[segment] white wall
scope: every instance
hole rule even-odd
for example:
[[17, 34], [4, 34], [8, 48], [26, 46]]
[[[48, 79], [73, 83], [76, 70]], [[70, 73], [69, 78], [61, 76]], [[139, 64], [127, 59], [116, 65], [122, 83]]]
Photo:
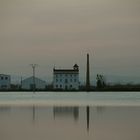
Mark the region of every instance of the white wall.
[[[66, 89], [66, 87], [67, 85], [67, 89], [70, 90], [74, 89], [77, 90], [79, 89], [79, 74], [54, 74], [53, 81], [53, 85], [54, 89]], [[67, 78], [67, 84], [65, 81]], [[62, 85], [62, 87], [59, 86]], [[72, 84], [72, 88], [71, 86]], [[59, 87], [56, 87], [57, 86]]]
[[9, 75], [7, 75], [1, 74], [0, 77], [0, 89], [10, 89], [11, 79]]
[[[22, 89], [31, 89], [31, 85], [33, 85], [33, 77], [29, 77], [31, 78], [28, 78], [22, 81]], [[36, 89], [45, 89], [46, 86], [46, 82], [37, 78], [35, 78], [35, 81]]]

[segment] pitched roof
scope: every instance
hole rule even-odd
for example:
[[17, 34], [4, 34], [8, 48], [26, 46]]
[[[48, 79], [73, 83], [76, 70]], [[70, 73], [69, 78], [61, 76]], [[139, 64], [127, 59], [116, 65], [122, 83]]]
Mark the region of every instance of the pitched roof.
[[[29, 77], [23, 80], [22, 82], [32, 79], [30, 80], [33, 80], [33, 76], [32, 76], [30, 77]], [[36, 77], [35, 76], [35, 80], [41, 81], [47, 83], [45, 81]]]

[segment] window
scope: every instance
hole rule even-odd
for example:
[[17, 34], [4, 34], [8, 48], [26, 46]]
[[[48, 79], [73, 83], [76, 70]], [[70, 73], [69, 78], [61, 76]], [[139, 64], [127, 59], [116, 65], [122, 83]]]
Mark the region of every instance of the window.
[[60, 82], [62, 82], [62, 79], [60, 79]]
[[77, 82], [76, 78], [75, 80], [74, 78], [74, 82]]
[[65, 83], [68, 83], [68, 81], [69, 80], [65, 79]]
[[70, 88], [72, 88], [72, 85], [70, 85]]
[[56, 88], [58, 88], [58, 85], [56, 85]]
[[5, 80], [8, 80], [8, 77], [5, 77]]
[[1, 77], [1, 81], [2, 80], [5, 78]]
[[56, 82], [58, 82], [58, 79], [56, 79]]
[[7, 85], [2, 85], [1, 87], [2, 89], [6, 89], [7, 87]]
[[62, 88], [62, 85], [60, 85], [60, 88]]
[[56, 73], [56, 78], [58, 78], [58, 75]]
[[70, 82], [72, 82], [72, 79], [70, 79]]
[[65, 89], [66, 90], [68, 90], [68, 86], [66, 84]]

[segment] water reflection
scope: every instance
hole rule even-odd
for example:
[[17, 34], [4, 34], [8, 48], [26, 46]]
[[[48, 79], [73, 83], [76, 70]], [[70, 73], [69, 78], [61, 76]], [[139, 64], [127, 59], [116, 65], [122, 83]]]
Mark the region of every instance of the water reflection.
[[11, 109], [11, 107], [7, 106], [0, 106], [0, 112], [9, 112]]
[[33, 117], [32, 115], [33, 121], [34, 124], [36, 120], [35, 116], [36, 118], [36, 107], [34, 105], [32, 109]]
[[[76, 119], [76, 122], [79, 118], [79, 107], [54, 107], [53, 110], [54, 119], [58, 117], [66, 117], [64, 118], [69, 117], [73, 117], [75, 121]], [[88, 105], [86, 108], [86, 113], [85, 111], [86, 117], [86, 128], [88, 132], [89, 130], [90, 116], [90, 108]]]
[[[82, 107], [83, 108], [79, 107], [56, 107], [58, 106], [50, 107], [39, 107], [35, 106], [29, 107], [19, 107], [19, 109], [18, 111], [18, 107], [6, 107], [2, 106], [1, 108], [0, 106], [0, 112], [10, 112], [11, 110], [15, 110], [15, 112], [22, 111], [23, 108], [25, 114], [26, 114], [30, 111], [32, 115], [32, 123], [35, 124], [36, 124], [37, 119], [36, 117], [38, 116], [38, 120], [41, 119], [39, 116], [43, 116], [41, 115], [44, 111], [45, 112], [51, 116], [53, 116], [54, 120], [60, 119], [61, 118], [66, 120], [66, 119], [70, 118], [74, 120], [74, 121], [78, 121], [81, 114], [79, 111], [80, 109], [78, 108], [81, 108], [81, 112], [85, 114], [86, 117], [85, 118], [86, 126], [85, 127], [87, 131], [88, 132], [89, 132], [90, 126], [90, 119], [91, 117], [93, 121], [93, 119], [95, 114], [99, 114], [103, 112], [105, 109], [105, 107], [91, 107], [90, 109], [90, 106]], [[90, 113], [92, 109], [92, 114], [90, 114]], [[96, 113], [95, 111], [96, 109]]]
[[[59, 119], [61, 117], [66, 119], [67, 118], [72, 118], [76, 121], [80, 120], [79, 119], [79, 107], [56, 107], [56, 106], [52, 108], [53, 110], [53, 116], [54, 120]], [[93, 113], [91, 117], [90, 114], [91, 116], [90, 111], [90, 106], [87, 106], [86, 109], [85, 113], [86, 117], [86, 126], [87, 132], [89, 132], [90, 126], [90, 116], [93, 120], [94, 115]], [[37, 108], [38, 107], [34, 106], [32, 108], [32, 121], [35, 125], [36, 121], [36, 112]], [[92, 110], [95, 110], [93, 109], [95, 108], [97, 110], [97, 114], [98, 114], [102, 113], [105, 109], [105, 107], [95, 107], [94, 108], [92, 106]], [[46, 109], [47, 111], [47, 108]]]
[[98, 113], [101, 113], [105, 111], [105, 107], [101, 106], [97, 106], [96, 109]]
[[89, 131], [89, 127], [90, 115], [90, 107], [88, 105], [86, 108], [87, 120], [87, 131]]
[[60, 107], [56, 106], [52, 107], [40, 107], [36, 106], [24, 107], [8, 107], [0, 107], [0, 140], [19, 140], [22, 136], [22, 140], [29, 139], [37, 140], [43, 137], [42, 139], [65, 140], [66, 137], [68, 137], [68, 140], [78, 140], [76, 139], [85, 140], [85, 139], [92, 140], [103, 139], [112, 140], [112, 136], [116, 138], [120, 135], [120, 140], [132, 140], [134, 137], [134, 140], [139, 140], [140, 136], [139, 131], [136, 131], [140, 129], [140, 107], [101, 107], [93, 107], [89, 106], [81, 107], [76, 106], [74, 107]]
[[54, 118], [59, 117], [71, 117], [72, 116], [76, 122], [79, 118], [79, 107], [53, 107], [53, 112]]

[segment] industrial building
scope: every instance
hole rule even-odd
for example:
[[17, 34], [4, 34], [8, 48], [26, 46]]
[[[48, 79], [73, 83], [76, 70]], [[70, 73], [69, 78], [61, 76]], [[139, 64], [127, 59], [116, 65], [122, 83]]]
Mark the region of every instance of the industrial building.
[[0, 90], [5, 90], [10, 89], [11, 82], [11, 78], [10, 75], [0, 74]]
[[73, 69], [58, 69], [54, 68], [53, 71], [53, 87], [56, 91], [57, 89], [66, 90], [79, 90], [79, 67], [76, 63], [73, 67]]
[[[44, 90], [46, 87], [46, 82], [36, 77], [32, 77], [34, 76], [30, 77], [26, 79], [24, 79], [21, 83], [21, 88], [27, 90], [32, 90], [35, 86], [35, 89], [42, 90]], [[34, 83], [35, 81], [35, 85], [34, 87]]]

